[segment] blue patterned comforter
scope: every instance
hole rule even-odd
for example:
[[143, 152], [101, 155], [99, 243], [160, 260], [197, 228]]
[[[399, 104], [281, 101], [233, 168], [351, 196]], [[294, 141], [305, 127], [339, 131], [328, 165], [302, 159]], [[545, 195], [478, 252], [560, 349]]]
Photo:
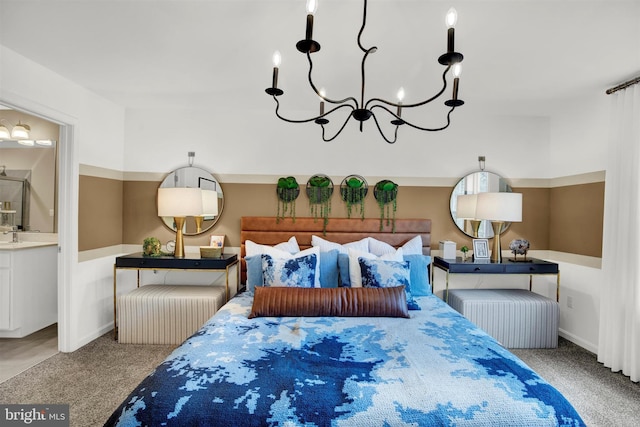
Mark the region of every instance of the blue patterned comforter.
[[556, 390], [507, 350], [435, 296], [415, 297], [422, 310], [410, 312], [412, 318], [308, 318], [247, 318], [252, 302], [252, 293], [237, 295], [195, 334], [179, 347], [136, 388], [107, 421], [106, 425], [135, 426], [266, 426], [429, 426], [433, 425], [514, 426], [580, 426], [584, 423], [569, 402]]

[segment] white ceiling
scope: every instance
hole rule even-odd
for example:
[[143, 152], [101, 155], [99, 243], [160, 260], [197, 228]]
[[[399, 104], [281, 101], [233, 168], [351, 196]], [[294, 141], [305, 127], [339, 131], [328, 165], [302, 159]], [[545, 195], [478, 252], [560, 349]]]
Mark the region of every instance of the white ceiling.
[[[198, 1], [92, 0], [0, 0], [0, 44], [127, 108], [215, 108], [236, 109], [243, 114], [262, 108], [273, 109], [273, 101], [263, 91], [271, 82], [271, 54], [278, 48], [284, 57], [279, 77], [289, 109], [318, 101], [305, 85], [307, 58], [295, 50], [295, 43], [304, 36], [305, 0], [202, 0]], [[436, 58], [446, 50], [445, 12], [454, 5], [459, 13], [455, 48], [465, 55], [459, 95], [467, 104], [489, 109], [499, 114], [544, 114], [566, 100], [591, 91], [600, 91], [640, 74], [640, 1], [514, 0], [507, 1], [371, 0], [362, 44], [379, 46], [367, 63], [367, 94], [392, 100], [401, 84], [407, 92], [406, 103], [415, 102], [438, 90], [443, 69]], [[328, 97], [359, 96], [361, 54], [355, 42], [362, 18], [362, 0], [319, 0], [314, 37], [323, 47], [313, 56], [316, 85], [326, 87]]]

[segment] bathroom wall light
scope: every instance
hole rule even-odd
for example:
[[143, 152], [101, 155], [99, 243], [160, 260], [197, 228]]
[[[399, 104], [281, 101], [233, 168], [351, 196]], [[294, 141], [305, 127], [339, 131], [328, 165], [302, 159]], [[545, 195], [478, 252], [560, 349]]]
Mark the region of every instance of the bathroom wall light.
[[19, 121], [17, 125], [14, 126], [11, 132], [11, 137], [18, 140], [23, 139], [28, 139], [29, 137], [30, 128], [27, 124], [23, 124]]
[[11, 138], [10, 133], [7, 127], [1, 124], [0, 125], [0, 140], [9, 139]]
[[[12, 129], [13, 130], [9, 131], [8, 127], [0, 123], [0, 140], [7, 140], [11, 139], [16, 140], [22, 140], [29, 139], [30, 126], [19, 121]], [[1, 122], [9, 123], [4, 119], [0, 119]]]

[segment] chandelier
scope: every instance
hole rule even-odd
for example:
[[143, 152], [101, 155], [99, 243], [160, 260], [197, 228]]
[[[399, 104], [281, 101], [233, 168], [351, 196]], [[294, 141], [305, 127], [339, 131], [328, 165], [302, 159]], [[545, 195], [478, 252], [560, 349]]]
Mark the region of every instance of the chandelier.
[[[399, 126], [406, 125], [417, 130], [428, 131], [440, 131], [446, 129], [450, 124], [450, 115], [456, 107], [463, 105], [464, 101], [458, 99], [458, 88], [461, 69], [462, 54], [454, 51], [454, 37], [457, 14], [456, 10], [451, 8], [446, 15], [447, 33], [447, 52], [438, 57], [438, 62], [446, 67], [442, 75], [443, 84], [441, 89], [434, 95], [419, 102], [408, 104], [403, 104], [404, 90], [401, 86], [398, 92], [398, 102], [393, 102], [378, 98], [370, 98], [365, 103], [365, 65], [369, 54], [376, 52], [377, 47], [364, 48], [361, 42], [361, 37], [366, 25], [367, 11], [367, 0], [364, 1], [362, 25], [357, 37], [357, 43], [363, 54], [361, 65], [361, 87], [359, 100], [355, 97], [348, 97], [340, 100], [328, 98], [323, 90], [318, 90], [312, 79], [313, 64], [311, 54], [320, 50], [320, 44], [313, 39], [313, 23], [317, 5], [317, 0], [307, 0], [306, 34], [304, 39], [297, 42], [296, 46], [297, 50], [306, 55], [309, 63], [308, 81], [312, 89], [320, 99], [320, 115], [306, 119], [295, 120], [284, 117], [280, 113], [280, 104], [278, 97], [284, 94], [282, 89], [278, 88], [278, 75], [281, 59], [281, 54], [277, 50], [273, 56], [274, 67], [271, 86], [264, 91], [272, 96], [276, 104], [275, 114], [280, 119], [290, 123], [304, 123], [313, 122], [321, 126], [323, 141], [333, 141], [344, 129], [351, 117], [359, 122], [360, 131], [363, 132], [363, 123], [372, 117], [379, 132], [387, 143], [392, 144], [396, 142]], [[453, 85], [452, 98], [443, 102], [449, 109], [446, 115], [446, 124], [433, 128], [423, 127], [408, 121], [402, 118], [402, 109], [421, 107], [439, 98], [444, 92], [447, 86], [446, 76], [451, 68], [453, 76]], [[332, 113], [342, 109], [350, 109], [349, 114], [344, 121], [338, 128], [337, 132], [331, 136], [327, 136], [325, 126], [330, 122], [329, 117]], [[383, 131], [374, 110], [378, 110], [382, 113], [386, 112], [391, 119], [390, 123], [395, 126], [392, 138], [387, 137]], [[336, 106], [325, 112], [325, 102]], [[395, 112], [391, 108], [395, 108]]]

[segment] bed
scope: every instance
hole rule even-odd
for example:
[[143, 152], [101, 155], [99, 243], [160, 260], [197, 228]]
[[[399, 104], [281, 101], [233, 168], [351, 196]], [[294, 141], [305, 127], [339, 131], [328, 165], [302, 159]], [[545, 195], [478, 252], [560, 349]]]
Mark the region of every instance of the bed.
[[[411, 261], [381, 261], [385, 254], [372, 258], [358, 257], [364, 287], [305, 287], [255, 287], [235, 296], [137, 386], [114, 412], [105, 425], [303, 426], [406, 426], [452, 425], [583, 426], [582, 419], [566, 398], [500, 344], [433, 295], [405, 280], [414, 277], [404, 269], [400, 286], [367, 286], [368, 265], [408, 268]], [[252, 279], [252, 253], [259, 244], [268, 254], [275, 245], [297, 239], [300, 251], [315, 249], [318, 238], [339, 246], [373, 238], [381, 249], [386, 243], [399, 252], [410, 250], [410, 242], [422, 241], [423, 258], [428, 259], [431, 224], [429, 220], [396, 220], [396, 234], [379, 230], [379, 220], [331, 219], [323, 236], [321, 223], [305, 217], [276, 224], [276, 218], [248, 217], [242, 219], [243, 283]], [[262, 253], [263, 284], [268, 280], [272, 260]], [[294, 280], [301, 280], [297, 268]], [[417, 305], [409, 310], [409, 300]], [[357, 249], [346, 250], [353, 256]]]

